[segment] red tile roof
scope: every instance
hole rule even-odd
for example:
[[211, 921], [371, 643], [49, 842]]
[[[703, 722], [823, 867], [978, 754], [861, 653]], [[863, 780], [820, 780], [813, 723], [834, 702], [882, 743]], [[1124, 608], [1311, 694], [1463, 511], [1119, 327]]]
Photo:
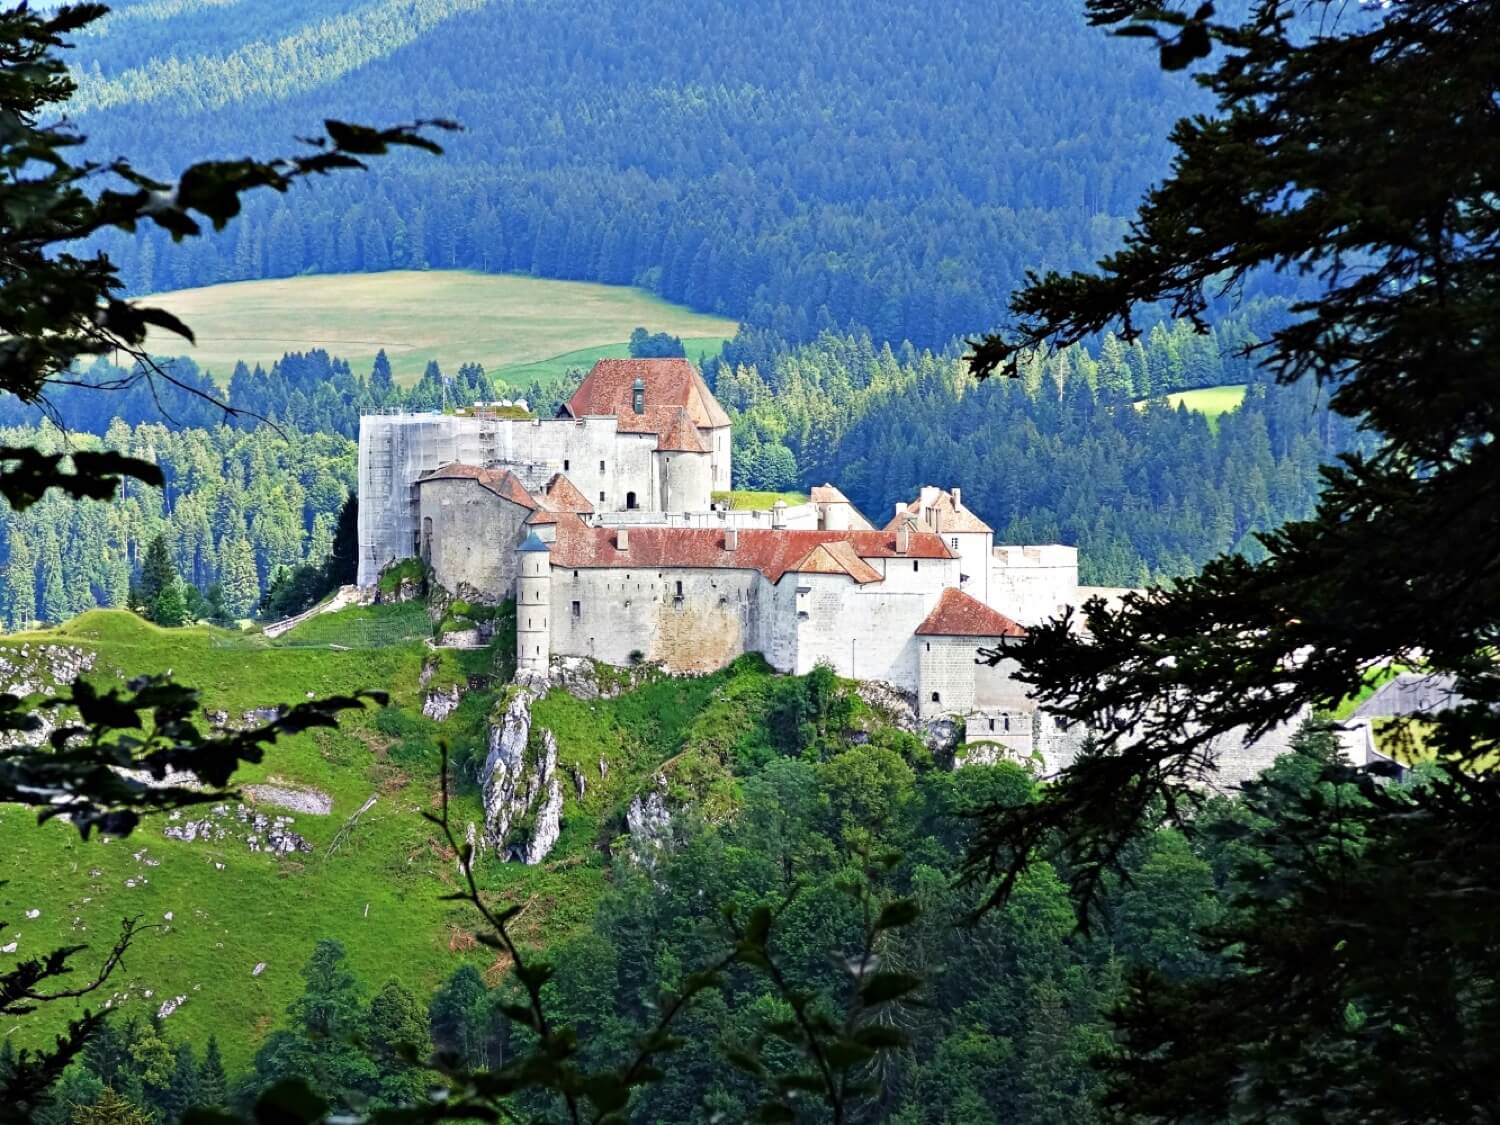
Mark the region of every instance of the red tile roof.
[[[709, 389], [694, 365], [681, 358], [667, 359], [604, 359], [597, 362], [566, 405], [567, 412], [573, 417], [614, 416], [620, 418], [622, 430], [631, 420], [650, 416], [654, 409], [662, 407], [686, 408], [693, 424], [701, 428], [730, 426], [730, 420]], [[646, 415], [635, 415], [632, 400], [633, 385], [638, 378], [644, 383]], [[665, 428], [653, 427], [654, 432], [663, 433]]]
[[704, 441], [697, 426], [693, 425], [686, 409], [679, 409], [669, 428], [661, 434], [657, 448], [663, 451], [678, 452], [707, 453], [711, 452], [709, 445]]
[[529, 510], [536, 510], [538, 506], [518, 479], [508, 470], [491, 469], [455, 462], [421, 474], [416, 483], [421, 484], [439, 480], [471, 480], [498, 496]]
[[1020, 625], [956, 588], [949, 588], [944, 590], [932, 612], [915, 631], [917, 635], [988, 637], [1021, 636], [1026, 632]]
[[563, 473], [556, 473], [547, 481], [542, 490], [544, 505], [554, 511], [566, 511], [576, 513], [592, 513], [594, 509], [591, 503], [575, 485]]
[[897, 553], [895, 533], [876, 531], [795, 531], [760, 529], [739, 529], [737, 549], [726, 550], [724, 531], [716, 528], [629, 527], [628, 550], [619, 551], [616, 529], [589, 527], [576, 519], [559, 522], [557, 539], [552, 548], [552, 565], [565, 568], [696, 568], [757, 569], [774, 583], [786, 573], [805, 569], [815, 573], [846, 573], [860, 582], [879, 580], [880, 572], [865, 561], [873, 558], [948, 559], [956, 557], [936, 534], [912, 533], [907, 553]]

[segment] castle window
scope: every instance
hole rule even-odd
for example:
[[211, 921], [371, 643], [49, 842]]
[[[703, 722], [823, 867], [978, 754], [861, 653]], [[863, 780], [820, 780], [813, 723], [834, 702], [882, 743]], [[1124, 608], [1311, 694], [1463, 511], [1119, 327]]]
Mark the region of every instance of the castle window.
[[599, 470], [602, 474], [606, 469], [606, 462], [602, 459], [599, 463]]
[[566, 473], [570, 468], [570, 460], [565, 458], [563, 464], [563, 468]]
[[528, 629], [532, 629], [532, 620], [529, 616], [527, 620], [527, 625]]
[[675, 584], [675, 595], [678, 599], [683, 597], [683, 583], [681, 580], [677, 580]]
[[626, 510], [634, 510], [637, 506], [637, 502], [636, 493], [633, 491], [628, 491], [626, 498]]
[[1010, 732], [1010, 718], [1009, 714], [1004, 716], [1004, 728], [1006, 732]]
[[931, 650], [931, 646], [930, 642], [926, 642], [926, 651], [930, 652]]
[[605, 494], [602, 490], [599, 493], [599, 500], [601, 503], [605, 501]]
[[950, 538], [950, 543], [952, 548], [956, 550], [959, 548], [959, 539], [955, 536]]
[[995, 722], [993, 718], [988, 720], [989, 729], [992, 733], [995, 729]]
[[913, 559], [913, 571], [915, 572], [919, 571], [919, 560]]
[[931, 694], [931, 702], [936, 703], [940, 703], [940, 693], [934, 690]]
[[577, 619], [581, 618], [581, 602], [576, 600], [571, 603], [573, 619]]

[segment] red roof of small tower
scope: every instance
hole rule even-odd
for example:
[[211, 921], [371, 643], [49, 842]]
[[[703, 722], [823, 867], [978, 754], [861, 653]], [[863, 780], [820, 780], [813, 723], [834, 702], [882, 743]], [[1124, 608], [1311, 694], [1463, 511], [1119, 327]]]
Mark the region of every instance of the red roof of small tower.
[[948, 588], [943, 591], [935, 608], [915, 631], [917, 635], [992, 637], [1024, 635], [1025, 631], [1019, 624], [956, 588]]
[[672, 452], [709, 453], [711, 449], [704, 441], [698, 428], [691, 422], [688, 412], [684, 409], [679, 409], [673, 421], [666, 432], [661, 435], [658, 442], [658, 450]]

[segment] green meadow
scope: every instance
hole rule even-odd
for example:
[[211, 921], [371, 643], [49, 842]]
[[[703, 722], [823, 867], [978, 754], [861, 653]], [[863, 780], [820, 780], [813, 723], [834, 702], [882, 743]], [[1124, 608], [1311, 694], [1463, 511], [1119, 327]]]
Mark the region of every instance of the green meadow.
[[[18, 1048], [43, 1043], [84, 1006], [105, 1006], [144, 1019], [178, 996], [187, 998], [164, 1022], [174, 1037], [199, 1043], [216, 1034], [231, 1074], [242, 1071], [304, 986], [300, 971], [318, 939], [329, 936], [345, 944], [352, 970], [372, 989], [393, 977], [423, 997], [466, 961], [496, 982], [508, 966], [471, 939], [477, 920], [465, 904], [441, 901], [460, 886], [456, 855], [422, 814], [440, 808], [440, 743], [449, 747], [453, 785], [450, 813], [459, 834], [483, 816], [476, 782], [493, 713], [507, 699], [511, 628], [489, 650], [434, 650], [425, 642], [434, 630], [423, 604], [351, 608], [313, 618], [278, 639], [203, 626], [164, 630], [120, 610], [93, 610], [54, 630], [0, 637], [0, 655], [24, 668], [40, 645], [70, 644], [97, 654], [90, 680], [119, 685], [126, 675], [168, 672], [201, 692], [204, 709], [230, 713], [374, 687], [390, 692], [390, 707], [346, 713], [338, 728], [285, 738], [235, 777], [237, 786], [265, 783], [320, 791], [333, 801], [327, 816], [241, 801], [269, 817], [288, 814], [313, 849], [280, 857], [250, 850], [241, 832], [190, 842], [166, 837], [163, 829], [205, 816], [201, 810], [148, 818], [128, 838], [83, 840], [67, 822], [38, 825], [33, 811], [0, 805], [0, 847], [8, 871], [27, 873], [0, 886], [1, 944], [18, 943], [1, 961], [86, 944], [74, 961], [81, 975], [97, 966], [128, 916], [148, 924], [102, 992], [72, 1007], [50, 1003], [12, 1032]], [[523, 907], [513, 927], [522, 941], [539, 948], [566, 939], [590, 924], [607, 883], [609, 845], [625, 831], [625, 808], [666, 762], [676, 784], [721, 811], [735, 800], [720, 746], [725, 731], [763, 738], [763, 696], [774, 678], [762, 661], [749, 657], [714, 675], [677, 679], [642, 670], [637, 686], [611, 699], [583, 700], [556, 690], [534, 704], [534, 722], [555, 732], [565, 797], [561, 837], [547, 861], [533, 868], [499, 861], [486, 849], [475, 870], [487, 902]], [[430, 686], [469, 685], [457, 710], [440, 724], [421, 716], [423, 666]], [[373, 795], [376, 803], [350, 824], [351, 817]], [[238, 800], [229, 800], [230, 829]]]
[[[1165, 396], [1167, 402], [1174, 410], [1181, 405], [1190, 411], [1205, 415], [1211, 426], [1215, 426], [1219, 417], [1238, 408], [1244, 400], [1247, 384], [1227, 384], [1171, 393]], [[1146, 399], [1135, 404], [1138, 409], [1144, 409]]]
[[719, 343], [735, 334], [737, 322], [667, 303], [642, 290], [629, 287], [452, 270], [323, 275], [239, 282], [151, 295], [147, 300], [176, 314], [195, 330], [195, 346], [167, 333], [153, 332], [148, 346], [164, 355], [188, 355], [223, 384], [237, 361], [268, 366], [286, 352], [320, 348], [348, 360], [356, 371], [367, 371], [378, 351], [384, 348], [399, 382], [413, 383], [432, 359], [448, 370], [473, 361], [515, 383], [562, 375], [570, 366], [587, 366], [602, 355], [624, 355], [631, 331], [638, 326], [683, 337], [690, 353], [716, 351]]

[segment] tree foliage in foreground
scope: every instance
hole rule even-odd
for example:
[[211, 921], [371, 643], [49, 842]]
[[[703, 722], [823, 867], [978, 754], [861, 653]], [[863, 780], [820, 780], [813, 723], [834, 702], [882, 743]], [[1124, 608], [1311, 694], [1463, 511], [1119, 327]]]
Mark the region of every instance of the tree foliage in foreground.
[[[1421, 734], [1440, 761], [1427, 785], [1397, 796], [1333, 763], [1320, 807], [1292, 810], [1284, 830], [1317, 845], [1279, 851], [1272, 893], [1238, 911], [1222, 940], [1240, 964], [1258, 970], [1236, 989], [1195, 996], [1143, 987], [1123, 1011], [1129, 1051], [1113, 1072], [1118, 1106], [1153, 1120], [1264, 1120], [1283, 1111], [1337, 1121], [1492, 1121], [1496, 1104], [1500, 867], [1492, 830], [1500, 779], [1483, 760], [1500, 734], [1500, 676], [1494, 648], [1500, 621], [1500, 447], [1495, 440], [1500, 357], [1500, 5], [1493, 0], [1404, 0], [1356, 10], [1319, 1], [1298, 19], [1282, 0], [1257, 0], [1241, 22], [1218, 22], [1210, 5], [1179, 15], [1131, 0], [1092, 0], [1095, 21], [1156, 39], [1169, 67], [1213, 54], [1199, 80], [1218, 100], [1215, 114], [1178, 122], [1173, 173], [1147, 196], [1124, 247], [1089, 274], [1035, 276], [1012, 299], [1016, 330], [977, 343], [972, 362], [978, 376], [1008, 372], [1040, 345], [1064, 346], [1116, 324], [1129, 335], [1135, 308], [1160, 301], [1185, 318], [1202, 318], [1209, 300], [1264, 267], [1312, 275], [1321, 286], [1255, 353], [1280, 381], [1315, 380], [1337, 413], [1360, 421], [1381, 443], [1330, 468], [1316, 513], [1264, 537], [1265, 559], [1218, 558], [1195, 577], [1129, 599], [1118, 609], [1088, 604], [1086, 637], [1062, 619], [1032, 632], [1016, 655], [1041, 700], [1060, 715], [1105, 729], [1099, 752], [1078, 762], [1033, 807], [990, 814], [971, 872], [998, 875], [997, 902], [1044, 840], [1065, 840], [1075, 891], [1086, 911], [1140, 824], [1160, 805], [1181, 820], [1193, 805], [1184, 786], [1204, 771], [1208, 739], [1244, 724], [1253, 732], [1356, 691], [1373, 663], [1416, 663], [1454, 676], [1461, 703], [1428, 717]], [[1365, 802], [1356, 814], [1341, 803], [1346, 792]]]
[[[0, 389], [28, 402], [43, 401], [48, 386], [67, 380], [78, 359], [120, 350], [144, 361], [135, 379], [173, 379], [139, 352], [151, 325], [192, 339], [190, 329], [165, 311], [124, 301], [117, 269], [106, 254], [78, 257], [75, 245], [105, 230], [130, 231], [151, 222], [179, 240], [221, 228], [240, 211], [240, 195], [262, 187], [284, 193], [296, 181], [346, 168], [362, 168], [364, 159], [403, 146], [439, 152], [423, 123], [381, 130], [329, 120], [302, 156], [195, 163], [170, 184], [143, 175], [123, 157], [102, 163], [69, 159], [83, 139], [57, 113], [76, 88], [57, 49], [108, 10], [100, 4], [83, 4], [33, 12], [24, 4], [0, 12]], [[337, 713], [367, 697], [337, 698], [302, 704], [262, 728], [204, 737], [195, 723], [197, 694], [161, 677], [145, 677], [104, 691], [81, 678], [55, 697], [30, 703], [11, 695], [0, 696], [0, 800], [36, 807], [42, 820], [66, 814], [83, 833], [129, 834], [141, 814], [212, 800], [242, 761], [260, 761], [265, 746], [281, 734], [334, 724]], [[108, 451], [83, 451], [71, 457], [20, 447], [0, 449], [0, 494], [19, 511], [54, 489], [73, 498], [109, 499], [126, 478], [160, 486], [165, 478], [154, 463]], [[135, 928], [129, 920], [92, 983], [66, 988], [76, 946], [24, 961], [0, 974], [0, 1014], [26, 1016], [40, 1004], [93, 991], [103, 983], [130, 943]], [[3, 1092], [4, 1113], [26, 1115], [70, 1058], [76, 1056], [99, 1025], [98, 1013], [73, 1021], [53, 1050], [20, 1054], [10, 1065]]]

